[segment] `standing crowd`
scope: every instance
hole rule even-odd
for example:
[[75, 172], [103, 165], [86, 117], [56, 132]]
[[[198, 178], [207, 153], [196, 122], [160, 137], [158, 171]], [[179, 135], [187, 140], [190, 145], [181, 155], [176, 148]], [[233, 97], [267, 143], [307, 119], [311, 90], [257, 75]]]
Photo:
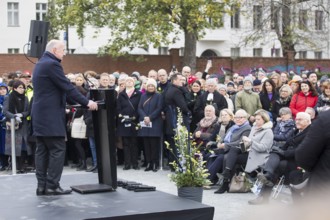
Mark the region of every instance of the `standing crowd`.
[[[283, 175], [285, 179], [285, 184], [294, 186], [309, 178], [309, 184], [318, 187], [326, 187], [321, 181], [330, 181], [330, 167], [325, 160], [330, 161], [328, 145], [313, 139], [309, 133], [315, 130], [319, 130], [318, 136], [327, 131], [323, 129], [330, 117], [330, 81], [325, 75], [318, 80], [318, 72], [312, 71], [298, 75], [281, 72], [266, 73], [261, 70], [244, 76], [237, 73], [221, 75], [208, 73], [212, 64], [208, 62], [204, 71], [193, 73], [188, 66], [183, 67], [181, 72], [174, 69], [168, 73], [165, 69], [151, 70], [145, 75], [135, 72], [129, 74], [116, 72], [111, 74], [88, 71], [84, 73], [67, 73], [66, 77], [82, 95], [88, 98], [90, 88], [116, 89], [117, 93], [117, 117], [116, 132], [117, 164], [122, 165], [124, 170], [134, 169], [138, 170], [142, 166], [145, 171], [157, 171], [163, 158], [163, 167], [173, 170], [171, 163], [176, 157], [169, 152], [177, 153], [174, 138], [178, 115], [182, 114], [184, 124], [192, 134], [200, 149], [210, 174], [209, 178], [213, 185], [220, 185], [214, 193], [221, 194], [227, 192], [232, 178], [238, 171], [244, 171], [252, 178], [258, 179], [263, 185], [257, 199], [249, 201], [250, 204], [259, 204], [268, 202], [272, 188]], [[33, 98], [33, 87], [30, 73], [12, 73], [0, 84], [1, 124], [0, 162], [2, 171], [10, 165], [11, 149], [9, 123], [11, 118], [15, 118], [15, 139], [18, 170], [24, 172], [24, 165], [34, 166], [35, 139], [32, 134], [32, 127], [30, 115]], [[75, 118], [83, 117], [87, 126], [86, 139], [71, 138], [69, 128], [66, 135], [67, 145], [67, 160], [73, 160], [75, 169], [97, 172], [97, 162], [92, 119], [90, 111], [75, 108], [68, 106], [66, 110], [67, 125]], [[292, 187], [292, 197], [298, 200], [302, 195], [301, 191]], [[92, 166], [88, 168], [86, 160], [90, 154], [92, 159]], [[164, 148], [164, 141], [168, 142], [171, 150]], [[319, 145], [314, 147], [313, 141]], [[313, 175], [315, 168], [319, 170]], [[242, 150], [242, 145], [247, 151]]]

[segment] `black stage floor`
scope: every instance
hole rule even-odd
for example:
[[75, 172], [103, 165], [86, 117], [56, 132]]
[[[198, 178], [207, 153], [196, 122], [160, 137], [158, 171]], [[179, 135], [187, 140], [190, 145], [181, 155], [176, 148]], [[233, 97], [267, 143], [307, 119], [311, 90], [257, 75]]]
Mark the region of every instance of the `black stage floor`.
[[[200, 203], [180, 198], [176, 196], [157, 191], [149, 192], [132, 192], [120, 187], [115, 191], [111, 192], [91, 194], [81, 194], [74, 192], [70, 195], [56, 196], [41, 196], [37, 197], [35, 194], [36, 186], [36, 179], [34, 174], [24, 174], [26, 175], [8, 176], [0, 176], [0, 220], [72, 220], [89, 219], [134, 220], [149, 220], [153, 219], [158, 220], [168, 219], [173, 220], [213, 220], [214, 208]], [[64, 189], [72, 185], [91, 184], [97, 183], [97, 176], [94, 174], [68, 174], [62, 176], [61, 183]]]

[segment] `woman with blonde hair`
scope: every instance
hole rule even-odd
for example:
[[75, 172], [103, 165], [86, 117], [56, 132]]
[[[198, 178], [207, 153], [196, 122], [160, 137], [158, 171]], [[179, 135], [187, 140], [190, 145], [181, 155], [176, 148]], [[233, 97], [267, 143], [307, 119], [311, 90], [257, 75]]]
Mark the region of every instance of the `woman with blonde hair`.
[[279, 74], [275, 72], [271, 74], [270, 79], [275, 83], [276, 87], [276, 91], [278, 92], [282, 85], [281, 77], [280, 74]]
[[280, 89], [279, 91], [279, 95], [275, 101], [272, 112], [273, 114], [273, 121], [276, 122], [276, 120], [280, 117], [279, 112], [281, 108], [285, 107], [289, 107], [290, 105], [291, 100], [292, 96], [293, 93], [291, 88], [288, 84], [284, 84]]

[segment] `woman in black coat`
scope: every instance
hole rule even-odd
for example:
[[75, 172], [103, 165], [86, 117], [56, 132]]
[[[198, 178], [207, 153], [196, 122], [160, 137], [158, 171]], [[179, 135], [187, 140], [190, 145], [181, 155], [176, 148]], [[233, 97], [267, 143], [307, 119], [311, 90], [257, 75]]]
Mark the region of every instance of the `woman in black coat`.
[[138, 106], [139, 120], [141, 128], [138, 132], [138, 136], [143, 137], [143, 140], [147, 166], [145, 171], [149, 171], [152, 170], [156, 173], [159, 162], [160, 138], [162, 134], [163, 123], [162, 122], [161, 113], [163, 106], [163, 100], [162, 95], [156, 92], [157, 86], [155, 79], [149, 78], [146, 84], [146, 93], [142, 95]]
[[267, 112], [271, 113], [271, 119], [272, 121], [276, 121], [276, 119], [273, 112], [273, 107], [277, 98], [278, 98], [278, 93], [276, 90], [276, 86], [274, 82], [272, 80], [268, 79], [263, 83], [262, 90], [262, 91], [259, 95], [260, 100], [262, 105], [262, 109], [266, 110]]
[[[196, 102], [199, 96], [202, 95], [201, 85], [200, 81], [196, 80], [193, 82], [191, 84], [188, 78], [188, 83], [190, 87], [189, 98], [189, 100], [188, 107], [191, 112], [193, 112]], [[190, 126], [190, 131], [195, 131], [196, 127], [197, 129], [198, 118], [194, 115], [192, 115], [192, 120]]]
[[276, 122], [276, 121], [280, 116], [279, 112], [281, 108], [285, 107], [289, 107], [290, 105], [291, 100], [293, 92], [290, 86], [286, 84], [285, 84], [280, 88], [279, 93], [279, 95], [275, 101], [272, 112], [273, 114], [273, 121]]
[[318, 101], [315, 107], [314, 108], [316, 111], [318, 113], [329, 110], [330, 108], [330, 81], [326, 81], [326, 82], [322, 84], [323, 90], [323, 91], [321, 95], [319, 95]]
[[15, 120], [15, 144], [17, 168], [18, 171], [23, 171], [23, 164], [24, 160], [23, 156], [23, 152], [26, 152], [29, 156], [33, 153], [27, 141], [28, 127], [27, 119], [26, 119], [29, 114], [29, 110], [28, 108], [29, 104], [28, 99], [25, 95], [25, 86], [23, 82], [16, 80], [13, 84], [13, 90], [9, 95], [5, 97], [3, 110], [6, 118], [6, 122], [7, 130], [6, 134], [5, 153], [7, 155], [11, 155], [11, 138], [10, 121], [13, 117]]
[[124, 157], [125, 163], [124, 170], [130, 170], [132, 165], [134, 169], [139, 169], [138, 162], [138, 153], [137, 140], [136, 135], [137, 137], [137, 132], [136, 127], [138, 123], [138, 106], [141, 96], [141, 92], [134, 88], [135, 80], [131, 77], [127, 77], [125, 81], [126, 83], [126, 87], [123, 91], [119, 93], [117, 101], [117, 105], [118, 121], [119, 119], [117, 130], [117, 135], [122, 137], [124, 152]]

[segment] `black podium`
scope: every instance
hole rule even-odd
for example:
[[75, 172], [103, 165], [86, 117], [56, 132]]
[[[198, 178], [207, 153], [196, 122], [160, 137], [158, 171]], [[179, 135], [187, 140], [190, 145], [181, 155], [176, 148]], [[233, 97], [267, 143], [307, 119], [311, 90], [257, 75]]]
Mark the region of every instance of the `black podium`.
[[98, 111], [93, 111], [92, 114], [97, 157], [98, 174], [99, 184], [91, 184], [72, 186], [70, 187], [75, 191], [81, 193], [94, 193], [101, 192], [114, 191], [117, 187], [116, 153], [115, 138], [116, 112], [116, 91], [113, 89], [95, 89], [90, 91], [91, 95], [91, 99], [99, 103], [98, 107]]

